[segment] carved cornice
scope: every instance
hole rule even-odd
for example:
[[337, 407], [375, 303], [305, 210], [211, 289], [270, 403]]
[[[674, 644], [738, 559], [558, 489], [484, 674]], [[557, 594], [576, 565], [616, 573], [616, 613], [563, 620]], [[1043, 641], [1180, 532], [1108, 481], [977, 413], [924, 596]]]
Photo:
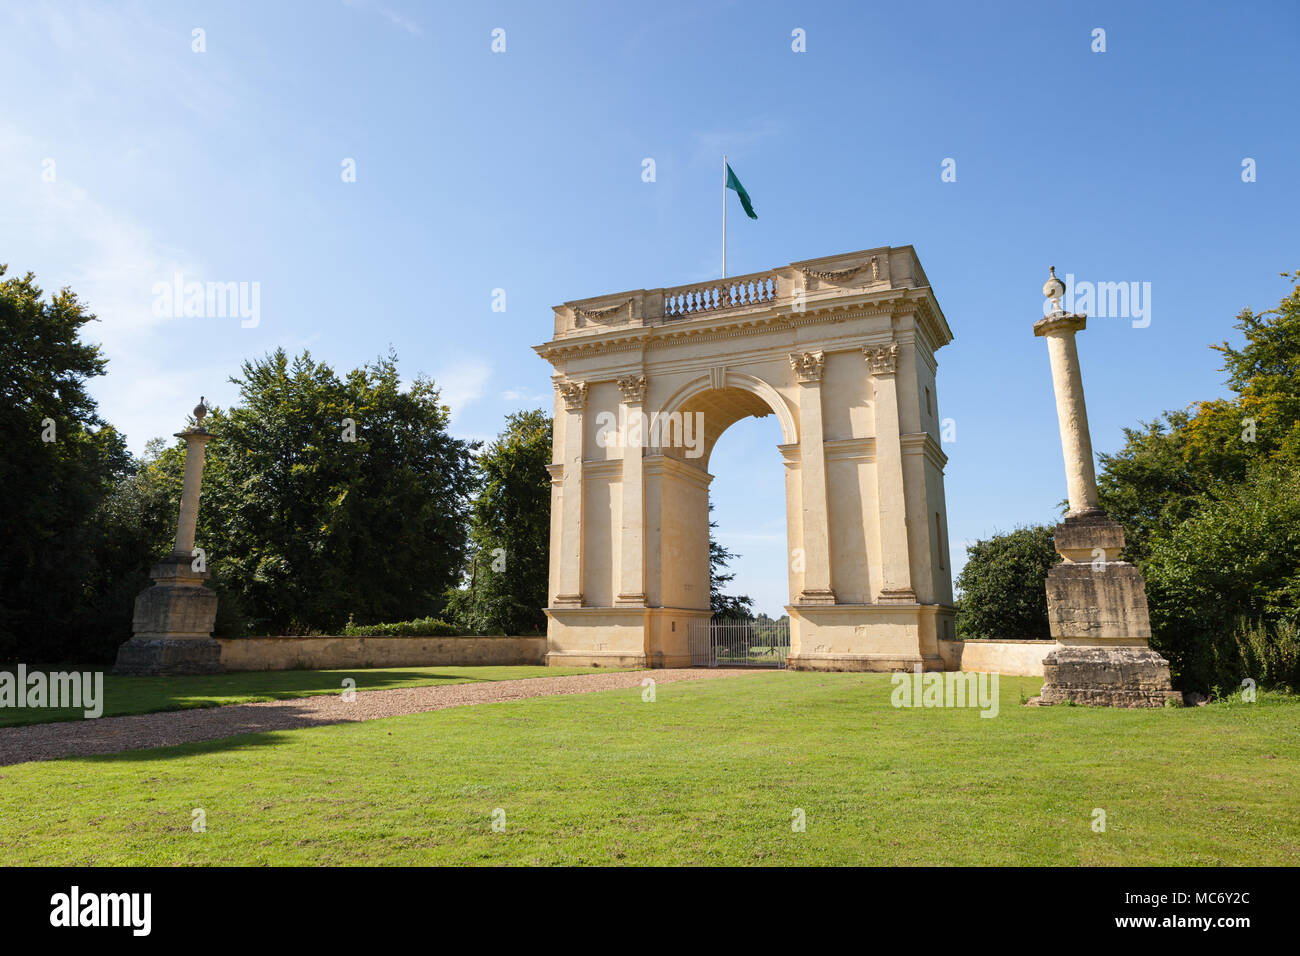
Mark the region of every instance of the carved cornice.
[[588, 384], [584, 381], [563, 381], [556, 384], [562, 395], [566, 408], [571, 411], [581, 411], [585, 406]]
[[863, 352], [872, 375], [879, 375], [894, 374], [897, 370], [897, 361], [899, 353], [899, 347], [896, 343], [887, 346], [873, 347], [864, 347]]
[[842, 301], [838, 299], [810, 300], [804, 313], [792, 313], [776, 308], [740, 316], [719, 315], [688, 322], [679, 321], [643, 326], [623, 326], [568, 338], [563, 336], [533, 348], [539, 355], [555, 364], [569, 357], [597, 353], [614, 353], [669, 348], [684, 341], [714, 341], [756, 335], [830, 323], [839, 323], [861, 318], [915, 312], [932, 320], [935, 314], [926, 300], [913, 298], [913, 293], [929, 293], [923, 290], [882, 290], [883, 298], [869, 292], [865, 300]]
[[900, 436], [900, 444], [903, 454], [920, 454], [940, 471], [943, 471], [948, 461], [948, 456], [942, 449], [940, 443], [931, 435], [927, 433], [909, 433]]
[[800, 383], [809, 383], [820, 382], [823, 374], [825, 357], [824, 352], [820, 351], [813, 352], [790, 353], [789, 358], [792, 369], [795, 373]]
[[828, 439], [824, 441], [825, 456], [827, 460], [854, 460], [871, 462], [875, 460], [875, 437], [857, 437], [844, 439]]
[[645, 375], [633, 375], [617, 379], [617, 383], [623, 395], [623, 402], [627, 404], [644, 404], [647, 388], [647, 380]]

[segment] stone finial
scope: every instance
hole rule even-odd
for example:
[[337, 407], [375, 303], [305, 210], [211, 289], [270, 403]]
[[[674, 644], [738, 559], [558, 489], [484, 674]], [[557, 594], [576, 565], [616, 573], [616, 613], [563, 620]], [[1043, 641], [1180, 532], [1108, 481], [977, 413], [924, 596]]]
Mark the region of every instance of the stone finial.
[[1064, 312], [1061, 301], [1066, 289], [1064, 284], [1055, 274], [1055, 269], [1053, 265], [1049, 269], [1050, 275], [1043, 287], [1043, 294], [1053, 305], [1053, 314], [1060, 314]]
[[824, 367], [824, 354], [821, 350], [814, 352], [790, 353], [789, 358], [792, 369], [801, 383], [820, 382]]
[[196, 421], [196, 427], [203, 427], [203, 422], [209, 411], [205, 403], [205, 398], [201, 396], [199, 404], [194, 408], [192, 413]]
[[872, 347], [864, 347], [863, 351], [871, 373], [875, 375], [892, 374], [896, 372], [899, 352], [899, 347], [896, 343], [888, 346]]

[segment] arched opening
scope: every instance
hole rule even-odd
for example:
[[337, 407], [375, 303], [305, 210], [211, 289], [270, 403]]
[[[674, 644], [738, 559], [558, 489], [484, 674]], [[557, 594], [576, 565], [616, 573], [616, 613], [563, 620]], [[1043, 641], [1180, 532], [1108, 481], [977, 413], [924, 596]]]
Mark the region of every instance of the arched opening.
[[[692, 663], [698, 666], [783, 666], [789, 647], [789, 618], [784, 606], [791, 601], [791, 588], [787, 476], [781, 446], [795, 441], [795, 422], [780, 394], [759, 379], [732, 374], [725, 386], [688, 388], [666, 415], [689, 441], [670, 440], [679, 434], [663, 430], [657, 451], [680, 462], [699, 476], [693, 492], [676, 501], [681, 525], [689, 526], [680, 584], [698, 609], [712, 612], [689, 622]], [[676, 498], [676, 489], [665, 483], [664, 494]]]

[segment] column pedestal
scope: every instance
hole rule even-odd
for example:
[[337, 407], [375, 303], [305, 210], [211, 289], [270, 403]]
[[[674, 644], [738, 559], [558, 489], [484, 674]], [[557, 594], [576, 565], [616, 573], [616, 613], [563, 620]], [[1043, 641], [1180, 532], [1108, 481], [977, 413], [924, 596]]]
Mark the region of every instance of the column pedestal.
[[1149, 647], [1150, 627], [1144, 580], [1136, 567], [1117, 558], [1124, 545], [1123, 527], [1096, 510], [1068, 517], [1056, 528], [1055, 545], [1065, 560], [1048, 571], [1047, 596], [1050, 633], [1059, 644], [1044, 657], [1044, 683], [1039, 703], [1050, 704], [1071, 701], [1078, 704], [1125, 707], [1158, 707], [1181, 702], [1181, 694], [1173, 690], [1167, 660]]
[[132, 638], [120, 646], [113, 673], [122, 675], [147, 676], [222, 673], [220, 643], [211, 637], [218, 603], [217, 594], [203, 585], [209, 573], [192, 571], [192, 557], [187, 554], [174, 554], [160, 562], [150, 572], [155, 584], [136, 598]]

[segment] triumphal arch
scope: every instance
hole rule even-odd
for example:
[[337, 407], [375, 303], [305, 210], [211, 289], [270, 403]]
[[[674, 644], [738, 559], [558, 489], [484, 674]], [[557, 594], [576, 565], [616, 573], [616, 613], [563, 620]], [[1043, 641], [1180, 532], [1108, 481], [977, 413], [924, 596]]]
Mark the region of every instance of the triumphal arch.
[[776, 415], [783, 439], [770, 460], [746, 462], [746, 468], [784, 467], [789, 561], [790, 668], [832, 670], [943, 669], [936, 640], [954, 635], [935, 352], [953, 338], [913, 247], [885, 247], [793, 263], [760, 273], [672, 288], [632, 291], [573, 301], [554, 309], [554, 338], [536, 349], [555, 369], [554, 441], [548, 622], [549, 664], [682, 667], [690, 663], [687, 640], [690, 621], [709, 617], [709, 459], [718, 437], [742, 417]]

